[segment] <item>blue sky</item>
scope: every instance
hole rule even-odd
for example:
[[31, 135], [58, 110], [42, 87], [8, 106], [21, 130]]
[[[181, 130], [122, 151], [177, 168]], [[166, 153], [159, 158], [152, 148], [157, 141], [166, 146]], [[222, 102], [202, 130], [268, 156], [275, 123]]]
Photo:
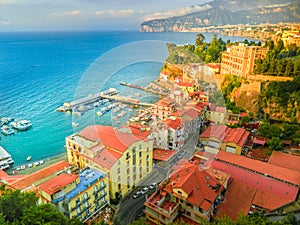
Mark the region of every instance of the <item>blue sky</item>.
[[186, 7], [196, 4], [201, 4], [210, 0], [0, 0], [0, 31], [21, 31], [64, 30], [138, 30], [140, 24], [145, 20], [153, 18], [158, 18], [166, 16], [179, 15], [189, 11], [190, 9]]

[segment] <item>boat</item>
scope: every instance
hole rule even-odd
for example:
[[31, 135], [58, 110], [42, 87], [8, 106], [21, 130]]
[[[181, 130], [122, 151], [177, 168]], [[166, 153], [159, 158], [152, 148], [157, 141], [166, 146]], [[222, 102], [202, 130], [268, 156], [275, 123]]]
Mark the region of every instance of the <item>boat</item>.
[[74, 122], [72, 122], [72, 126], [74, 127], [78, 127], [80, 125], [78, 123]]
[[0, 169], [4, 170], [9, 168], [13, 163], [14, 165], [14, 161], [11, 156], [4, 148], [0, 146]]
[[28, 161], [30, 161], [32, 157], [33, 156], [29, 156], [25, 159]]
[[1, 132], [5, 135], [11, 135], [15, 133], [15, 131], [8, 126], [6, 125], [5, 125], [1, 128]]
[[28, 130], [32, 125], [30, 121], [26, 120], [21, 120], [19, 121], [15, 121], [10, 123], [11, 126], [15, 129], [22, 131]]

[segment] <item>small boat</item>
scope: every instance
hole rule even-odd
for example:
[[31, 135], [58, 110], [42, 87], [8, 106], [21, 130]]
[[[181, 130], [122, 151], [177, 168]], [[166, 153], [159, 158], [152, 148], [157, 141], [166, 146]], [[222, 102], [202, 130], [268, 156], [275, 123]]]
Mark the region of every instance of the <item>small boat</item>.
[[30, 121], [26, 120], [21, 120], [19, 121], [15, 121], [10, 123], [11, 126], [15, 129], [22, 131], [28, 130], [32, 125]]
[[72, 122], [72, 126], [74, 127], [78, 127], [80, 125], [78, 123], [74, 122]]
[[28, 161], [30, 161], [32, 157], [33, 156], [29, 156], [25, 159]]
[[1, 128], [1, 132], [5, 135], [11, 135], [15, 133], [15, 131], [6, 125]]

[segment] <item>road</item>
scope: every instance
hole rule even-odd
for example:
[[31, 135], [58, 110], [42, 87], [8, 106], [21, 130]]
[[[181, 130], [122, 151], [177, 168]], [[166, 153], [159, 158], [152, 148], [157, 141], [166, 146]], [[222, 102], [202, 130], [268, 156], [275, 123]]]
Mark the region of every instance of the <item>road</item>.
[[[128, 224], [132, 222], [138, 212], [140, 212], [143, 207], [146, 200], [146, 195], [143, 195], [137, 199], [133, 199], [132, 196], [135, 192], [140, 190], [143, 186], [148, 186], [153, 183], [158, 183], [165, 179], [167, 175], [169, 170], [179, 159], [177, 158], [172, 162], [165, 168], [155, 165], [151, 174], [137, 187], [121, 200], [120, 209], [117, 214], [121, 220], [124, 224]], [[185, 155], [184, 153], [183, 158], [190, 158], [194, 153], [195, 146], [198, 140], [199, 134], [195, 133], [196, 134], [191, 134], [184, 144], [182, 148], [178, 153], [178, 155], [181, 151], [185, 150]], [[149, 197], [156, 189], [150, 190], [147, 194]]]

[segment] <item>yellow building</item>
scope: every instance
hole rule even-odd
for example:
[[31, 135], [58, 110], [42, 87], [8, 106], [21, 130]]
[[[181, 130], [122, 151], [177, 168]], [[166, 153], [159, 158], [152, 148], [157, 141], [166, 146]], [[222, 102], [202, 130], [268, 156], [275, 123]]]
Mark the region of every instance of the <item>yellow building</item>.
[[206, 112], [206, 119], [212, 123], [214, 125], [221, 125], [227, 123], [225, 122], [226, 114], [226, 107], [222, 107], [211, 104], [210, 103], [209, 108]]
[[61, 173], [55, 177], [45, 182], [38, 186], [38, 190], [41, 204], [46, 203], [52, 203], [57, 207], [59, 211], [63, 213], [70, 218], [76, 217], [85, 223], [88, 219], [92, 216], [100, 211], [104, 207], [108, 204], [109, 200], [108, 195], [108, 181], [107, 176], [100, 172], [96, 170], [90, 169], [86, 169], [81, 172], [77, 174], [73, 174], [70, 171]]
[[222, 52], [221, 69], [221, 74], [230, 74], [235, 75], [241, 77], [247, 78], [248, 75], [252, 74], [255, 67], [255, 60], [260, 59], [258, 58], [263, 59], [265, 58], [269, 48], [265, 48], [260, 46], [246, 46], [245, 44], [241, 43], [237, 46], [231, 46], [227, 48], [227, 51]]
[[206, 150], [213, 152], [213, 149], [218, 150], [220, 150], [233, 153], [240, 155], [242, 154], [243, 150], [247, 148], [247, 144], [249, 140], [250, 132], [249, 132], [242, 128], [231, 128], [224, 125], [221, 125], [217, 126], [210, 126], [200, 135], [199, 142], [204, 146], [208, 147], [208, 149]]
[[80, 168], [84, 168], [88, 167], [93, 168], [107, 174], [109, 181], [109, 189], [111, 199], [119, 199], [120, 197], [125, 195], [131, 190], [143, 179], [149, 175], [152, 171], [153, 140], [142, 136], [125, 133], [115, 128], [108, 126], [95, 125], [93, 126], [88, 126], [77, 134], [72, 135], [66, 138], [66, 145], [69, 163], [77, 166]]

